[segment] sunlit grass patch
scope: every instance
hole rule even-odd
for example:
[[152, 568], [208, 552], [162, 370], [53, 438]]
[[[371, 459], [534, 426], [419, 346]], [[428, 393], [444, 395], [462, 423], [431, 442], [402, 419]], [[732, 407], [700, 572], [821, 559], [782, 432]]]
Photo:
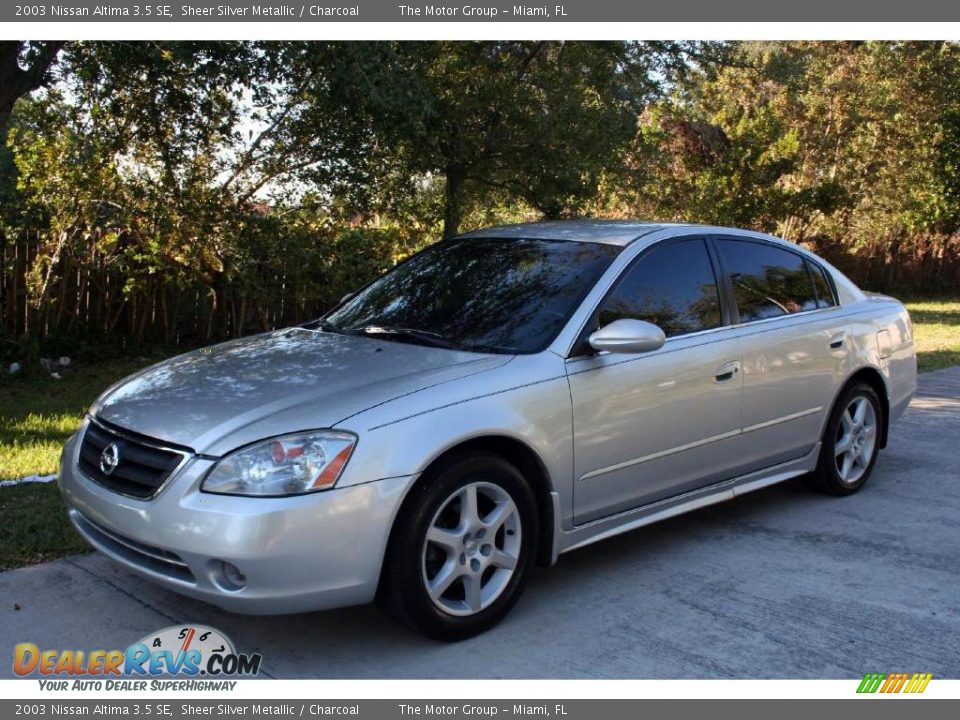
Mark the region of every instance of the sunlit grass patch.
[[915, 338], [919, 370], [923, 372], [960, 364], [960, 299], [924, 299], [905, 302], [914, 324]]

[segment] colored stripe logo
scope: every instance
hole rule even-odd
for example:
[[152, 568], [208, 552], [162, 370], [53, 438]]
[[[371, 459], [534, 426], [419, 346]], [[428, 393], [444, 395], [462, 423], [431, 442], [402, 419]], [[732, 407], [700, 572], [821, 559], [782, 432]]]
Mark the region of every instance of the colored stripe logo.
[[910, 693], [914, 694], [923, 693], [932, 678], [932, 673], [892, 673], [888, 674], [874, 673], [866, 673], [856, 692], [861, 693]]

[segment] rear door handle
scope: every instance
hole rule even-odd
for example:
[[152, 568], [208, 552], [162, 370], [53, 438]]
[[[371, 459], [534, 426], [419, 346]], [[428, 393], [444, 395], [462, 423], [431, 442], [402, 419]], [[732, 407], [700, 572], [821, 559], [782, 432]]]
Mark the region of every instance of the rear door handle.
[[843, 347], [845, 341], [846, 333], [842, 331], [832, 336], [829, 342], [830, 349], [835, 350], [839, 349]]
[[740, 361], [733, 361], [725, 364], [716, 369], [714, 377], [714, 382], [719, 383], [726, 382], [733, 379], [738, 374], [740, 367]]

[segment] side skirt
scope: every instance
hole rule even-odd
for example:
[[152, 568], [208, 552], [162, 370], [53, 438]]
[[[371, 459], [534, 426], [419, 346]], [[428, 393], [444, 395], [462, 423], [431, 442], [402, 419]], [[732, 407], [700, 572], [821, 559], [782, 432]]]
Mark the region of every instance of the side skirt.
[[800, 458], [699, 489], [575, 527], [570, 531], [559, 529], [554, 541], [555, 554], [560, 554], [577, 549], [598, 541], [704, 507], [726, 501], [747, 493], [800, 476], [815, 469], [822, 444], [818, 442], [809, 453]]

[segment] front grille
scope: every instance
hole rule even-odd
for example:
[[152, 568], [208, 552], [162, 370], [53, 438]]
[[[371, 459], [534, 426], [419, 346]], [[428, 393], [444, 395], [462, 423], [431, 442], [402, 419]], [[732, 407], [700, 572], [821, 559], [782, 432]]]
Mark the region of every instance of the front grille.
[[[186, 457], [188, 452], [164, 448], [152, 443], [149, 438], [141, 438], [125, 431], [121, 432], [97, 421], [90, 421], [80, 445], [79, 466], [84, 474], [97, 483], [113, 491], [138, 498], [146, 499], [152, 497]], [[105, 472], [102, 466], [104, 450], [114, 444], [118, 461], [112, 472]]]
[[173, 578], [182, 582], [195, 583], [195, 577], [185, 562], [175, 553], [148, 545], [105, 528], [91, 520], [78, 511], [73, 510], [70, 514], [75, 526], [90, 543], [114, 554], [132, 564], [144, 569]]

